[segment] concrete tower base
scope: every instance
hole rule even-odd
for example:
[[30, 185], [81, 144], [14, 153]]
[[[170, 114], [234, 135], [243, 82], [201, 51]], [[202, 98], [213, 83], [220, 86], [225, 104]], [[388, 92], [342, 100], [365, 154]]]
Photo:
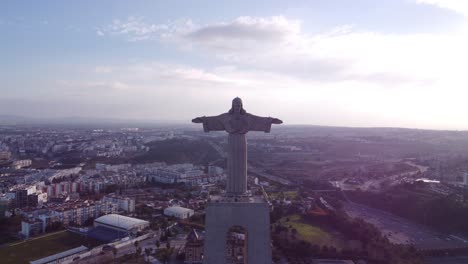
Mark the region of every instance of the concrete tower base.
[[228, 231], [232, 226], [240, 226], [246, 229], [247, 235], [247, 264], [272, 264], [270, 240], [270, 227], [269, 206], [263, 199], [255, 200], [234, 202], [223, 200], [209, 202], [206, 211], [205, 225], [206, 229], [204, 243], [204, 264], [226, 264], [226, 246]]

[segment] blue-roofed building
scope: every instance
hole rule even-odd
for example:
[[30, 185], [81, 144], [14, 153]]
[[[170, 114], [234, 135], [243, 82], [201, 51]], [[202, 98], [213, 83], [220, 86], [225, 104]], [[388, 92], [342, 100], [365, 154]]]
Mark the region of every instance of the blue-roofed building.
[[109, 243], [112, 242], [116, 241], [120, 239], [128, 236], [130, 234], [127, 232], [108, 228], [100, 226], [98, 226], [88, 231], [87, 236], [95, 239], [101, 241]]

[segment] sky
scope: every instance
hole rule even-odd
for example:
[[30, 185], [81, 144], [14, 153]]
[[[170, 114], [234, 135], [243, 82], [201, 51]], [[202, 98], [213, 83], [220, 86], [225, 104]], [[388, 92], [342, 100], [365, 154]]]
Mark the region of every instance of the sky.
[[222, 114], [227, 111], [234, 97], [242, 97], [246, 111], [257, 115], [279, 117], [286, 124], [305, 124], [339, 126], [428, 128], [468, 130], [468, 0], [399, 0], [219, 1], [86, 1], [7, 1], [0, 2], [0, 115], [14, 115], [38, 118], [72, 117], [117, 118], [129, 120], [189, 121], [197, 116]]

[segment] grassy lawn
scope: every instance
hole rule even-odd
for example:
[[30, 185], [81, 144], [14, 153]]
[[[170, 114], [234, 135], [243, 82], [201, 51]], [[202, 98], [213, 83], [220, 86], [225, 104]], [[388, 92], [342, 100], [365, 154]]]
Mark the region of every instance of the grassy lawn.
[[[289, 234], [291, 234], [291, 231], [294, 227], [297, 231], [296, 239], [302, 240], [312, 243], [310, 244], [325, 245], [334, 245], [336, 244], [332, 235], [319, 227], [309, 224], [304, 221], [303, 220], [300, 215], [293, 215], [281, 218], [277, 223], [289, 228], [290, 230]], [[289, 221], [286, 220], [289, 219]]]
[[3, 264], [29, 263], [30, 260], [35, 260], [83, 245], [88, 247], [92, 247], [100, 244], [100, 242], [90, 238], [86, 238], [80, 235], [66, 231], [62, 231], [53, 234], [31, 239], [31, 240], [24, 242], [20, 242], [6, 247], [0, 248], [0, 262]]
[[293, 200], [298, 197], [298, 192], [296, 191], [287, 191], [285, 192], [277, 192], [269, 193], [268, 196], [272, 199], [278, 199], [282, 197], [283, 197], [287, 200]]
[[17, 216], [18, 217], [4, 218], [0, 218], [0, 244], [5, 244], [14, 242], [19, 240], [16, 236], [17, 232], [21, 229], [21, 217]]
[[170, 257], [174, 252], [174, 248], [166, 249], [168, 248], [159, 248], [154, 255], [159, 261], [164, 262], [164, 256]]
[[[142, 264], [147, 263], [144, 256], [140, 256], [136, 257], [132, 254], [129, 254], [116, 259], [116, 263], [134, 264]], [[112, 262], [114, 261], [110, 262], [108, 263], [114, 263]]]
[[284, 192], [284, 195], [287, 200], [293, 200], [298, 197], [298, 192], [296, 191], [286, 191], [288, 192]]

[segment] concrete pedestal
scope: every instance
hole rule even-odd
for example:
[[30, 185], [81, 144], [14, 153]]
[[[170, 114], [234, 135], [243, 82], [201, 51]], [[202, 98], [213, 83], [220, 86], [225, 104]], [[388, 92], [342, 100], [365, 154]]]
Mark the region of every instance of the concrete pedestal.
[[270, 240], [270, 230], [269, 207], [267, 203], [263, 201], [236, 202], [222, 201], [214, 201], [209, 203], [206, 210], [206, 218], [205, 222], [206, 230], [204, 242], [204, 264], [226, 264], [226, 246], [228, 231], [232, 226], [240, 226], [246, 229], [247, 235], [247, 264], [272, 264]]

